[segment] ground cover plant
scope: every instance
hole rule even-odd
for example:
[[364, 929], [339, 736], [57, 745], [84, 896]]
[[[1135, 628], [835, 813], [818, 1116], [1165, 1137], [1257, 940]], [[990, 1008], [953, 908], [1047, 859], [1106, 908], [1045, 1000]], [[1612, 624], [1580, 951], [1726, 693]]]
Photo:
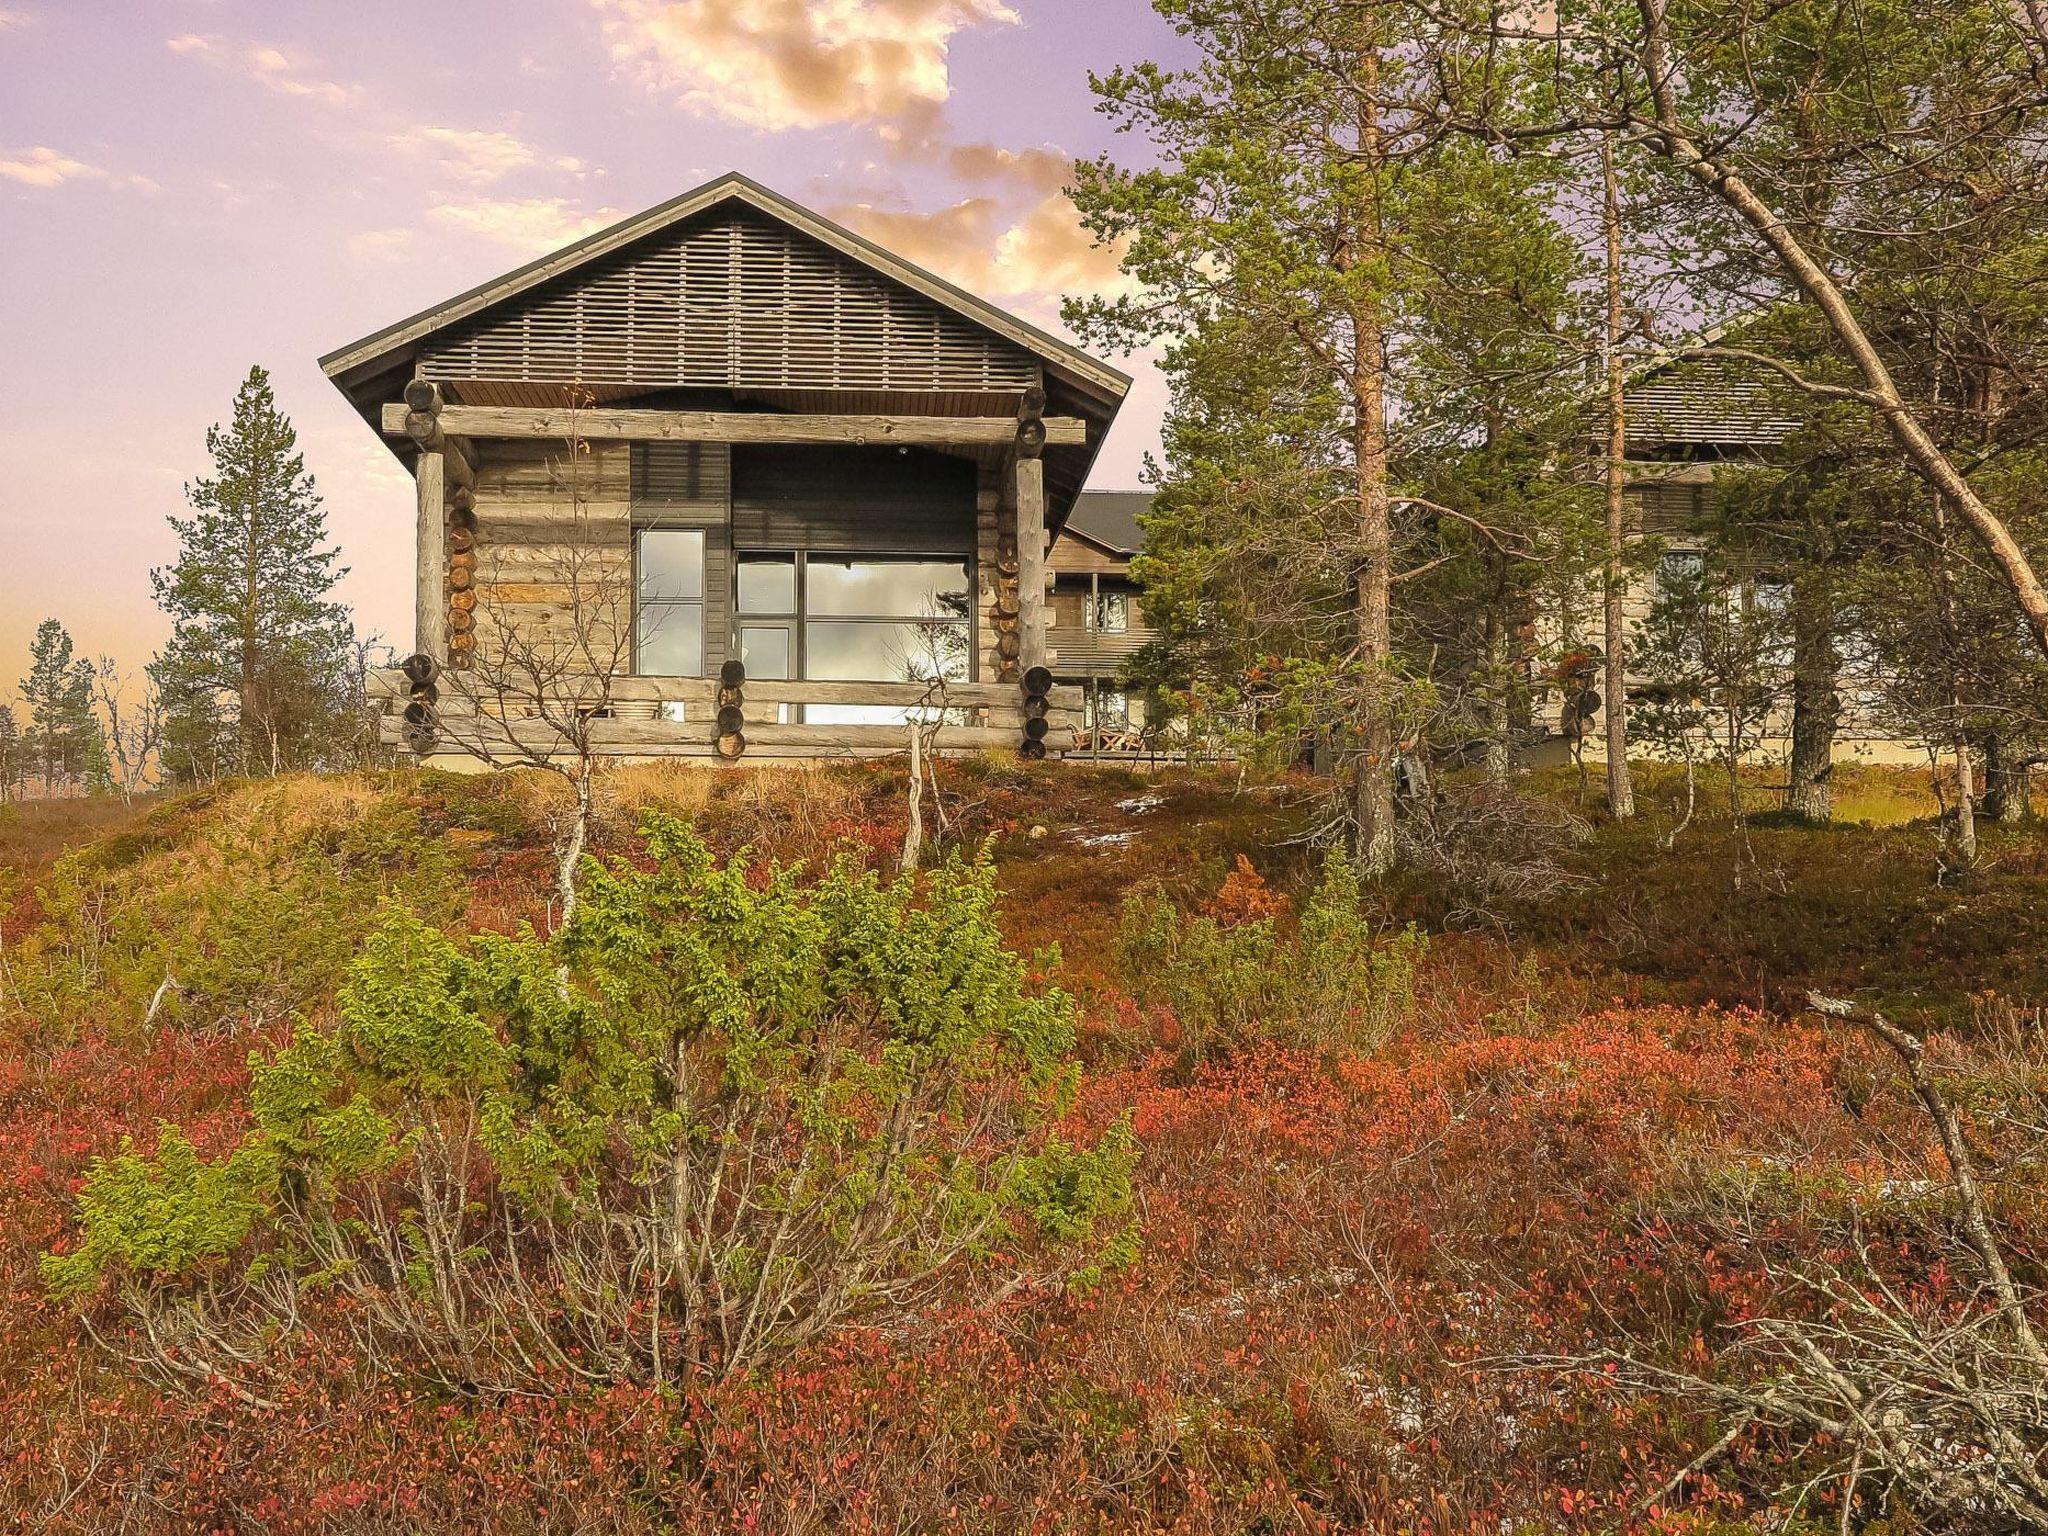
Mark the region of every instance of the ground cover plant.
[[1942, 874], [1930, 822], [1820, 828], [1758, 822], [1740, 895], [1718, 863], [1735, 831], [1703, 810], [1667, 863], [1678, 785], [1644, 775], [1640, 824], [1606, 825], [1564, 855], [1633, 925], [1602, 924], [1569, 886], [1541, 905], [1458, 921], [1422, 882], [1360, 887], [1291, 836], [1315, 814], [1281, 782], [960, 764], [943, 774], [949, 828], [915, 880], [899, 878], [901, 769], [617, 774], [603, 803], [579, 916], [552, 933], [549, 785], [407, 772], [234, 784], [39, 835], [10, 899], [0, 1033], [0, 1508], [35, 1530], [1837, 1531], [2029, 1528], [2023, 1485], [1941, 1503], [1910, 1436], [1873, 1450], [1791, 1368], [1816, 1341], [1968, 1468], [2001, 1451], [1965, 1413], [1931, 1418], [1881, 1341], [1944, 1341], [1943, 1370], [1978, 1394], [2027, 1390], [1940, 1133], [1899, 1055], [1856, 1019], [1816, 1013], [1793, 987], [1843, 994], [1932, 1039], [1926, 1076], [1973, 1149], [1983, 1218], [2030, 1317], [2040, 1230], [2037, 940], [2022, 916], [2048, 876], [2035, 828], [1994, 829], [1968, 883]]

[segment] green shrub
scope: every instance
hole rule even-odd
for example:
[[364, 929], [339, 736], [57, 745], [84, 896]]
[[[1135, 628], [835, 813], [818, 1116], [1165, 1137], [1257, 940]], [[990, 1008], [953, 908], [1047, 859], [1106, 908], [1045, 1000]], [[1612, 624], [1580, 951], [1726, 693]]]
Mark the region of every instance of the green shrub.
[[1378, 1048], [1413, 1005], [1416, 967], [1427, 949], [1427, 937], [1411, 925], [1382, 939], [1362, 908], [1360, 884], [1351, 862], [1333, 852], [1319, 884], [1291, 925], [1283, 901], [1268, 896], [1220, 913], [1186, 914], [1158, 889], [1131, 894], [1122, 907], [1117, 949], [1127, 989], [1141, 1004], [1168, 1010], [1178, 1025], [1184, 1052], [1195, 1058], [1263, 1036], [1294, 1046], [1370, 1051]]
[[844, 860], [807, 885], [799, 868], [719, 864], [683, 822], [651, 814], [644, 825], [650, 865], [589, 863], [575, 920], [552, 939], [482, 937], [464, 945], [403, 910], [389, 911], [352, 967], [331, 1029], [306, 1028], [274, 1058], [252, 1060], [251, 1131], [233, 1154], [209, 1165], [171, 1128], [153, 1160], [129, 1154], [96, 1165], [78, 1202], [79, 1245], [45, 1264], [53, 1288], [80, 1297], [107, 1276], [140, 1311], [180, 1313], [170, 1337], [250, 1339], [299, 1316], [301, 1290], [339, 1288], [377, 1351], [464, 1391], [525, 1390], [570, 1376], [669, 1382], [752, 1367], [857, 1316], [926, 1305], [951, 1276], [998, 1256], [1014, 1276], [1069, 1281], [1131, 1256], [1130, 1133], [1120, 1124], [1087, 1147], [1056, 1134], [1075, 1086], [1073, 1004], [1061, 991], [1036, 988], [998, 935], [991, 868], [958, 862], [886, 882]]

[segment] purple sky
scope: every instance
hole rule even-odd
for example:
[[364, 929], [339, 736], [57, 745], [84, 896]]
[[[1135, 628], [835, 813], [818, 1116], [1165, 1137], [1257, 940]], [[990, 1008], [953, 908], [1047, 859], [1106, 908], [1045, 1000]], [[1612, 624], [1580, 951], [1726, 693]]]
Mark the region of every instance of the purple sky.
[[[1114, 261], [1091, 249], [1059, 191], [1065, 157], [1109, 148], [1114, 138], [1093, 111], [1085, 71], [1171, 52], [1176, 40], [1140, 0], [502, 0], [408, 8], [221, 0], [0, 0], [0, 463], [0, 696], [25, 672], [29, 634], [49, 614], [67, 623], [83, 652], [139, 667], [168, 629], [150, 600], [148, 570], [174, 553], [165, 515], [183, 510], [182, 483], [207, 468], [203, 439], [251, 362], [266, 365], [296, 426], [350, 574], [341, 589], [362, 630], [403, 641], [411, 612], [410, 480], [316, 369], [317, 355], [731, 168], [745, 172], [1039, 323], [1055, 326], [1058, 295], [1112, 284]], [[1164, 393], [1149, 367], [1118, 360], [1140, 378], [1094, 473], [1097, 487], [1132, 487], [1156, 435]]]

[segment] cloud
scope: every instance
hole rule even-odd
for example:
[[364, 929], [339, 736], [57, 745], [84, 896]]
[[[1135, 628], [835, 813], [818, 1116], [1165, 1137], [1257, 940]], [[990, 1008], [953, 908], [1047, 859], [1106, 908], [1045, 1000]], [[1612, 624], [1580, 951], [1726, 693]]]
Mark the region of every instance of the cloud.
[[402, 226], [361, 231], [349, 238], [348, 249], [351, 257], [359, 263], [366, 265], [390, 263], [399, 260], [410, 250], [417, 232]]
[[68, 182], [84, 181], [143, 191], [157, 191], [157, 184], [147, 177], [117, 174], [46, 146], [37, 146], [19, 151], [0, 151], [0, 177], [34, 188], [51, 189]]
[[103, 179], [106, 173], [101, 169], [44, 146], [10, 153], [0, 163], [0, 176], [38, 188], [55, 187], [68, 180]]
[[888, 249], [981, 295], [1049, 301], [1061, 295], [1108, 295], [1128, 290], [1115, 250], [1097, 246], [1065, 193], [1055, 190], [1016, 211], [996, 196], [973, 196], [934, 212], [921, 213], [857, 204], [834, 210], [834, 216]]
[[1134, 290], [1120, 270], [1118, 248], [1098, 246], [1065, 191], [1072, 178], [1072, 159], [1051, 144], [1012, 149], [987, 143], [956, 143], [944, 137], [943, 123], [935, 120], [910, 133], [885, 124], [877, 133], [898, 161], [943, 169], [970, 194], [934, 212], [912, 212], [873, 201], [838, 207], [834, 215], [879, 243], [981, 294], [1041, 301], [1044, 308], [1058, 295], [1109, 296]]
[[473, 185], [487, 185], [517, 171], [543, 166], [575, 176], [594, 174], [586, 162], [574, 156], [548, 155], [508, 132], [425, 125], [389, 138], [394, 147], [431, 158], [444, 175]]
[[20, 10], [8, 8], [0, 8], [0, 32], [16, 29], [29, 25], [33, 19], [29, 13]]
[[601, 14], [613, 61], [624, 72], [691, 111], [771, 131], [894, 118], [933, 112], [950, 97], [948, 50], [955, 33], [976, 26], [1016, 24], [1018, 16], [1003, 0], [657, 0], [591, 0]]
[[618, 210], [607, 208], [587, 213], [559, 196], [516, 199], [488, 199], [435, 205], [429, 212], [434, 219], [458, 231], [535, 253], [545, 253], [605, 227], [622, 217]]
[[252, 81], [278, 94], [314, 100], [333, 106], [347, 106], [362, 99], [362, 87], [308, 76], [302, 63], [277, 48], [263, 44], [234, 42], [216, 35], [190, 33], [169, 39], [165, 46], [174, 53], [197, 59], [211, 66]]

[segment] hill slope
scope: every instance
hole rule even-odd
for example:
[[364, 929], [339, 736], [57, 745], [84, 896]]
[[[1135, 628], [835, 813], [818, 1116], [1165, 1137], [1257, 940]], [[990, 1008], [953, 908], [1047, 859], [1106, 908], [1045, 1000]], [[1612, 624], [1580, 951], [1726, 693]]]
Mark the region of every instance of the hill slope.
[[[1079, 1080], [1056, 1130], [1083, 1146], [1123, 1121], [1135, 1137], [1136, 1255], [1068, 1287], [1023, 1281], [1035, 1239], [1021, 1231], [954, 1270], [935, 1299], [881, 1309], [758, 1368], [665, 1393], [623, 1368], [567, 1369], [550, 1392], [453, 1391], [431, 1380], [360, 1311], [309, 1293], [297, 1329], [150, 1339], [151, 1311], [238, 1276], [245, 1257], [204, 1265], [137, 1310], [147, 1266], [69, 1306], [48, 1294], [39, 1256], [75, 1247], [74, 1199], [95, 1157], [157, 1147], [168, 1122], [210, 1159], [249, 1133], [251, 1067], [330, 1023], [371, 936], [394, 906], [456, 936], [548, 928], [553, 795], [540, 780], [403, 774], [234, 785], [158, 804], [51, 861], [47, 829], [10, 879], [0, 1046], [0, 1439], [12, 1450], [0, 1506], [28, 1529], [458, 1530], [1615, 1529], [1724, 1427], [1700, 1399], [1623, 1391], [1601, 1372], [1535, 1365], [1611, 1354], [1740, 1379], [1743, 1322], [1784, 1301], [1783, 1261], [1831, 1232], [1846, 1193], [1926, 1177], [1929, 1136], [1886, 1060], [1844, 1029], [1784, 1011], [1804, 984], [1871, 989], [1909, 1017], [1993, 1026], [2042, 996], [2048, 848], [2030, 831], [1996, 837], [1990, 870], [1962, 887], [1936, 882], [1924, 828], [1759, 829], [1739, 887], [1726, 825], [1702, 824], [1669, 856], [1648, 830], [1603, 828], [1567, 857], [1578, 884], [1455, 933], [1441, 919], [1472, 904], [1419, 875], [1353, 905], [1296, 837], [1303, 816], [1285, 785], [1241, 792], [1229, 777], [960, 767], [945, 778], [948, 847], [991, 851], [1006, 939], [1077, 1000]], [[613, 782], [595, 851], [627, 870], [651, 866], [635, 826], [650, 808], [684, 816], [719, 855], [892, 865], [901, 834], [901, 775], [852, 769], [718, 774], [626, 770]], [[1783, 1436], [1736, 1444], [1684, 1492], [1692, 1530], [1765, 1512], [1829, 1454]], [[1925, 1280], [1923, 1239], [1900, 1227], [1901, 1274]]]

